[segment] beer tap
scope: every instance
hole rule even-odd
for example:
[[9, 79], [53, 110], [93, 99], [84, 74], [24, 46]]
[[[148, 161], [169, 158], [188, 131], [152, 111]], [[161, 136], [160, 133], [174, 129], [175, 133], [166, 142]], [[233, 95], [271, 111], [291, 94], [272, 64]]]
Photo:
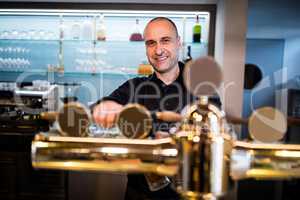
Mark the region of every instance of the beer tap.
[[[277, 141], [283, 137], [287, 124], [287, 119], [275, 109], [267, 108], [260, 109], [253, 113], [249, 119], [242, 119], [226, 116], [225, 112], [208, 101], [210, 95], [213, 95], [222, 82], [222, 72], [220, 67], [212, 58], [204, 57], [196, 60], [186, 67], [184, 74], [185, 85], [194, 95], [200, 97], [193, 104], [189, 105], [182, 111], [181, 116], [172, 118], [180, 123], [176, 132], [168, 138], [153, 140], [144, 139], [146, 131], [138, 133], [129, 133], [130, 139], [126, 138], [111, 139], [105, 138], [54, 136], [48, 136], [44, 134], [38, 134], [32, 143], [32, 166], [37, 169], [53, 169], [87, 171], [96, 171], [138, 173], [153, 173], [168, 176], [178, 176], [179, 182], [177, 190], [184, 199], [216, 199], [224, 197], [232, 187], [234, 181], [248, 178], [263, 179], [288, 179], [300, 177], [300, 145], [282, 144]], [[254, 141], [238, 141], [228, 127], [230, 121], [247, 123]], [[131, 105], [126, 108], [135, 112], [143, 110], [145, 119], [151, 119], [144, 108], [135, 105]], [[199, 70], [203, 70], [212, 76], [204, 75], [199, 77]], [[131, 115], [127, 115], [125, 109], [121, 119], [129, 119]], [[148, 128], [141, 130], [148, 130], [152, 123], [148, 123]]]

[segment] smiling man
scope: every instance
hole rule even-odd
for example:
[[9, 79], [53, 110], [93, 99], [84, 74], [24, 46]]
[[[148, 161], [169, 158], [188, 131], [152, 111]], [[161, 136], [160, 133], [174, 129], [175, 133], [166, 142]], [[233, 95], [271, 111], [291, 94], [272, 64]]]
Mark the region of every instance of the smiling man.
[[[181, 44], [176, 25], [170, 19], [163, 17], [158, 17], [149, 21], [144, 30], [144, 37], [147, 57], [149, 62], [154, 67], [154, 73], [147, 77], [139, 77], [128, 80], [108, 96], [100, 100], [93, 110], [93, 115], [94, 121], [104, 127], [111, 127], [115, 123], [117, 116], [124, 106], [129, 103], [138, 103], [145, 106], [150, 112], [165, 111], [169, 111], [180, 112], [184, 106], [196, 99], [185, 88], [183, 82], [183, 74], [184, 64], [178, 61]], [[170, 179], [166, 177], [158, 178], [156, 184], [151, 184], [151, 176], [137, 175], [128, 175], [128, 179], [126, 195], [125, 199], [131, 200], [138, 199], [179, 199], [179, 195], [176, 193], [174, 185]], [[159, 138], [168, 136], [168, 130], [175, 124], [154, 120], [152, 134], [152, 138]]]
[[[138, 103], [143, 105], [152, 112], [169, 110], [171, 111], [180, 112], [183, 107], [194, 100], [193, 96], [184, 87], [182, 74], [183, 72], [184, 64], [178, 61], [181, 44], [177, 29], [173, 21], [164, 17], [157, 17], [150, 21], [145, 28], [144, 33], [144, 37], [147, 57], [149, 62], [154, 69], [154, 73], [147, 77], [139, 77], [128, 80], [108, 96], [101, 99], [93, 110], [93, 117], [96, 123], [97, 123], [104, 127], [109, 127], [113, 126], [116, 120], [118, 113], [122, 110], [123, 106], [129, 103]], [[157, 123], [155, 125], [154, 132], [160, 130], [168, 130], [170, 127], [166, 124]]]
[[178, 35], [177, 29], [175, 25], [172, 21], [166, 20], [163, 18], [156, 18], [149, 23], [146, 27], [144, 33], [145, 42], [146, 48], [146, 52], [148, 59], [150, 63], [153, 67], [158, 78], [162, 80], [167, 85], [173, 82], [178, 76], [180, 71], [178, 62], [179, 54], [179, 50], [181, 46], [180, 38]]

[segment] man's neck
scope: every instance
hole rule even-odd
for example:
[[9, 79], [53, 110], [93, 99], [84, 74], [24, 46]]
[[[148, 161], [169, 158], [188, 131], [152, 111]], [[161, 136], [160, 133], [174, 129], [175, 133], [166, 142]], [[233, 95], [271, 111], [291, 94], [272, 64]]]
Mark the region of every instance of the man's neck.
[[171, 84], [172, 83], [176, 80], [179, 75], [180, 71], [178, 63], [176, 66], [169, 71], [164, 73], [161, 73], [155, 72], [157, 77], [167, 85]]

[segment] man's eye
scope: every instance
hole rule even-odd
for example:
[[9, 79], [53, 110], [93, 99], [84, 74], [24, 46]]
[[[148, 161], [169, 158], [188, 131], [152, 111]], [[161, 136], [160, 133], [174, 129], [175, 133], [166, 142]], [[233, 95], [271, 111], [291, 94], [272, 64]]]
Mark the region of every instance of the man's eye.
[[171, 40], [169, 39], [164, 39], [161, 41], [163, 44], [167, 44], [170, 43]]
[[154, 41], [147, 41], [146, 44], [146, 46], [151, 47], [152, 47], [156, 44], [155, 43]]

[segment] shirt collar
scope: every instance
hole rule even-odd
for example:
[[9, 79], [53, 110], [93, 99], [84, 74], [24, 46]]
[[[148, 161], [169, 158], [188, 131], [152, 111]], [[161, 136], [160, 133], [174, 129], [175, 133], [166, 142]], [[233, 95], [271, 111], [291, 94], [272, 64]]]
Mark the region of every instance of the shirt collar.
[[[184, 63], [180, 62], [178, 62], [180, 73], [179, 71], [179, 76], [177, 78], [174, 82], [169, 85], [171, 85], [175, 82], [183, 83], [183, 75], [184, 65], [185, 67]], [[162, 85], [166, 85], [157, 77], [156, 73], [151, 74], [148, 78], [150, 80], [158, 83]]]

